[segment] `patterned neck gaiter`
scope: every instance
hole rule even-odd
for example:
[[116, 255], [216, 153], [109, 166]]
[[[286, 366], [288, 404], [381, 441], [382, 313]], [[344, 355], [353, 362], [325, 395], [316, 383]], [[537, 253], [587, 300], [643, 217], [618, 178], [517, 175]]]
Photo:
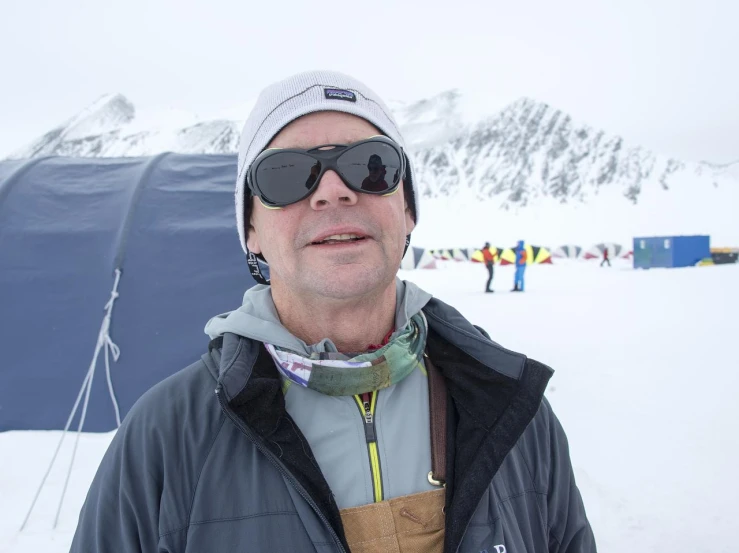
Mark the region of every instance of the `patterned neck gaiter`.
[[281, 374], [293, 382], [331, 396], [348, 396], [366, 393], [388, 387], [399, 382], [413, 371], [421, 362], [426, 343], [427, 325], [424, 315], [420, 312], [415, 315], [397, 336], [377, 350], [360, 354], [324, 353], [313, 353], [309, 357], [265, 343], [266, 348], [273, 358]]

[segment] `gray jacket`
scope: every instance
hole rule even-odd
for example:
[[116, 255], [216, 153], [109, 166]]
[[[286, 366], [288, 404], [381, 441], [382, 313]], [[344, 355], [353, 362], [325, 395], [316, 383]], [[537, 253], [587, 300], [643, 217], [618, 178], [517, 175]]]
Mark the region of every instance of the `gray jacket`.
[[[117, 433], [100, 466], [83, 507], [71, 552], [128, 552], [348, 551], [336, 501], [302, 432], [287, 413], [280, 379], [272, 360], [260, 342], [229, 333], [212, 341], [208, 352], [201, 360], [152, 388], [136, 404]], [[449, 396], [445, 551], [522, 553], [536, 551], [595, 552], [594, 540], [572, 472], [565, 435], [543, 394], [552, 372], [546, 366], [500, 347], [450, 307], [433, 298], [423, 309], [429, 324], [427, 353], [446, 379]]]

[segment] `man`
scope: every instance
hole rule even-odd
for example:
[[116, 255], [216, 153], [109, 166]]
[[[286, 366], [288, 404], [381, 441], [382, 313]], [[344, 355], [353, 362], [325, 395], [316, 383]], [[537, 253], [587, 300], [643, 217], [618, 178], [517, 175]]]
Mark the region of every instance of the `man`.
[[485, 293], [492, 293], [495, 291], [490, 288], [493, 278], [494, 272], [494, 268], [495, 256], [490, 249], [490, 243], [486, 241], [482, 249], [482, 254], [484, 263], [488, 271], [488, 279], [486, 285]]
[[515, 271], [513, 292], [524, 292], [524, 280], [527, 263], [527, 252], [523, 241], [519, 241], [514, 251], [515, 255]]
[[[247, 121], [241, 139], [236, 187], [237, 229], [253, 275], [263, 283], [247, 291], [240, 309], [211, 319], [206, 328], [213, 341], [201, 359], [148, 391], [129, 413], [103, 459], [83, 507], [72, 552], [180, 552], [287, 551], [360, 552], [409, 550], [439, 552], [595, 551], [594, 540], [574, 478], [564, 432], [543, 395], [552, 371], [542, 364], [500, 347], [453, 309], [396, 275], [411, 232], [420, 218], [413, 169], [400, 133], [383, 101], [362, 83], [338, 73], [315, 72], [297, 75], [263, 90]], [[369, 155], [380, 155], [394, 178], [385, 191], [361, 191], [362, 163]], [[322, 164], [314, 187], [305, 193], [306, 177], [317, 160]], [[259, 263], [269, 264], [270, 280], [264, 278]]]

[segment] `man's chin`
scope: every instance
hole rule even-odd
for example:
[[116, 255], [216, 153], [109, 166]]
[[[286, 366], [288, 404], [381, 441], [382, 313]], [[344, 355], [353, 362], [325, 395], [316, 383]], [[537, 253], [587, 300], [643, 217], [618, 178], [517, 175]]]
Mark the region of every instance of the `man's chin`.
[[310, 280], [308, 287], [314, 290], [317, 294], [328, 298], [339, 299], [346, 299], [359, 298], [376, 293], [382, 293], [393, 279], [389, 279], [382, 271], [378, 271], [376, 267], [372, 268], [365, 265], [353, 264], [328, 267], [321, 271], [317, 271]]

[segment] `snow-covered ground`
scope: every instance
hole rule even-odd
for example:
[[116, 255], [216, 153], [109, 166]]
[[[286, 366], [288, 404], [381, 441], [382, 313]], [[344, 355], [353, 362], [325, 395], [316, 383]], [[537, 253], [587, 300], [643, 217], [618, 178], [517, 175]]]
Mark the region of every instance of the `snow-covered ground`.
[[[664, 552], [685, 551], [736, 552], [739, 485], [739, 364], [734, 353], [739, 305], [739, 265], [667, 270], [634, 271], [620, 259], [613, 268], [599, 268], [598, 263], [566, 262], [528, 268], [525, 294], [511, 294], [512, 267], [495, 268], [494, 294], [482, 294], [487, 271], [480, 265], [449, 262], [438, 270], [403, 272], [401, 277], [412, 280], [454, 306], [475, 323], [484, 326], [497, 342], [544, 362], [557, 370], [546, 393], [568, 433], [575, 472], [601, 552]], [[86, 490], [112, 434], [83, 435], [57, 530], [52, 527], [74, 437], [70, 436], [25, 531], [18, 530], [58, 440], [59, 432], [0, 432], [0, 553], [67, 552]]]
[[481, 247], [486, 240], [493, 245], [508, 247], [523, 239], [528, 243], [553, 248], [566, 244], [578, 245], [586, 249], [599, 242], [616, 242], [631, 251], [634, 237], [649, 236], [710, 235], [712, 247], [739, 247], [739, 227], [736, 210], [739, 205], [739, 183], [726, 180], [723, 186], [716, 188], [706, 188], [697, 194], [695, 184], [688, 179], [675, 180], [675, 185], [668, 191], [651, 188], [643, 191], [636, 206], [624, 200], [619, 190], [611, 189], [602, 191], [585, 203], [573, 201], [563, 205], [551, 198], [539, 198], [524, 208], [504, 210], [496, 200], [479, 201], [474, 196], [467, 196], [461, 191], [451, 198], [422, 198], [420, 224], [411, 237], [413, 245], [432, 249], [443, 248]]

